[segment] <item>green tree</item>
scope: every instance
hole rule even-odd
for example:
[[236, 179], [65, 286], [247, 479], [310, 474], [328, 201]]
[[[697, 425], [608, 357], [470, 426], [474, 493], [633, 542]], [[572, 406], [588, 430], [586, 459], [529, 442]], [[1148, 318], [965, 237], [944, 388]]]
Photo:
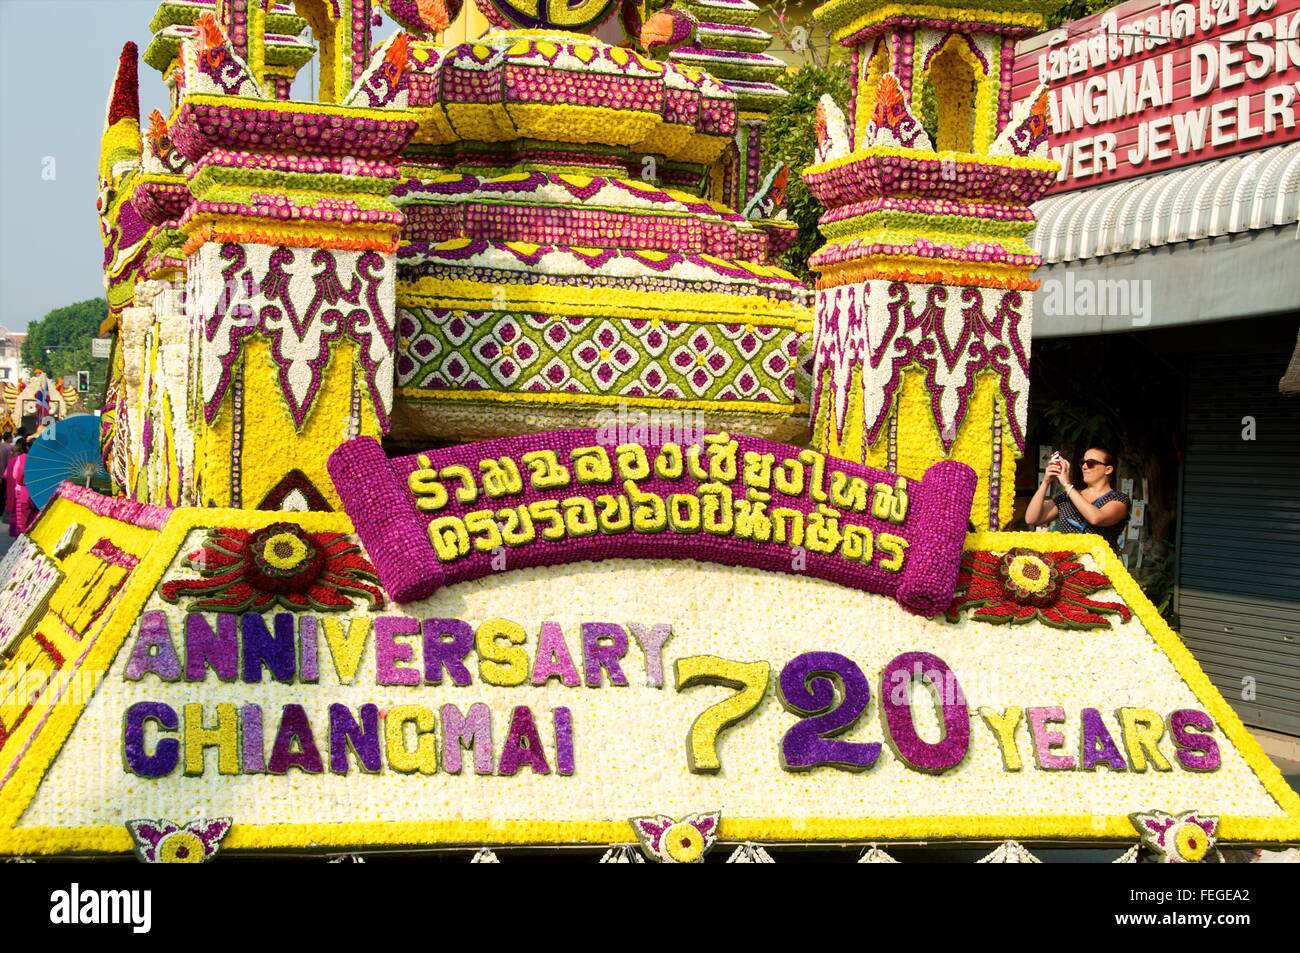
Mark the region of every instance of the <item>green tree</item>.
[[815, 118], [818, 101], [823, 94], [829, 94], [841, 108], [846, 108], [849, 98], [849, 70], [847, 64], [840, 62], [827, 67], [808, 65], [788, 71], [781, 84], [790, 93], [772, 114], [764, 136], [769, 146], [767, 160], [770, 166], [782, 160], [789, 171], [787, 190], [787, 210], [789, 219], [799, 227], [799, 237], [782, 258], [781, 265], [810, 283], [813, 276], [807, 265], [808, 258], [824, 243], [818, 231], [818, 222], [825, 208], [809, 193], [801, 175], [802, 171], [813, 164], [816, 139]]
[[38, 320], [31, 322], [21, 352], [23, 364], [34, 371], [39, 369], [54, 378], [75, 374], [79, 371], [90, 371], [91, 389], [81, 397], [88, 409], [94, 409], [100, 400], [107, 368], [107, 360], [91, 358], [91, 340], [98, 336], [100, 326], [108, 314], [106, 299], [96, 298], [54, 309]]
[[[851, 89], [848, 64], [834, 57], [839, 48], [831, 46], [829, 66], [823, 64], [827, 59], [813, 39], [820, 36], [810, 14], [812, 7], [801, 5], [791, 11], [786, 3], [773, 4], [772, 28], [788, 46], [801, 45], [806, 64], [789, 70], [780, 83], [790, 94], [772, 114], [765, 133], [765, 164], [768, 169], [778, 161], [784, 161], [789, 171], [787, 194], [788, 217], [799, 227], [799, 237], [783, 257], [780, 264], [810, 284], [814, 277], [807, 265], [808, 259], [824, 242], [817, 228], [824, 207], [807, 190], [800, 173], [813, 163], [815, 143], [815, 117], [817, 102], [823, 94], [829, 94], [846, 113]], [[1116, 4], [1117, 0], [1070, 0], [1048, 16], [1049, 28], [1103, 11]], [[792, 38], [798, 30], [807, 40], [795, 45]]]
[[1070, 0], [1051, 14], [1047, 14], [1048, 28], [1054, 28], [1070, 21], [1076, 20], [1102, 12], [1111, 7], [1116, 5], [1120, 0]]

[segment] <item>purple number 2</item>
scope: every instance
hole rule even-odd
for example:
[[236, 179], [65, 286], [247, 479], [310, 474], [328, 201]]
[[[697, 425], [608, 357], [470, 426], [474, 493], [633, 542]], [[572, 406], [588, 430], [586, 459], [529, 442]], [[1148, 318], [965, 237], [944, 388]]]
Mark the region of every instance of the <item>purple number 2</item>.
[[818, 766], [827, 765], [851, 771], [863, 771], [875, 763], [881, 751], [880, 742], [862, 743], [832, 740], [833, 736], [848, 730], [856, 723], [870, 701], [871, 693], [868, 680], [858, 665], [848, 658], [836, 652], [816, 651], [799, 655], [785, 666], [778, 679], [778, 695], [785, 708], [801, 716], [802, 720], [787, 730], [782, 742], [781, 759], [783, 768], [792, 771], [808, 770]]

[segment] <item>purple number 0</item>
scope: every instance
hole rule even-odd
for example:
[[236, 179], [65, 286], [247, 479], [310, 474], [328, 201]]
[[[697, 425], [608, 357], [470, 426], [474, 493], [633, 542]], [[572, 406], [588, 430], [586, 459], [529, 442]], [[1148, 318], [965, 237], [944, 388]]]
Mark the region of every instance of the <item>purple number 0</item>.
[[[852, 771], [863, 771], [875, 763], [881, 751], [880, 742], [862, 743], [830, 740], [854, 725], [867, 707], [871, 697], [869, 682], [859, 666], [847, 657], [835, 652], [817, 651], [799, 655], [784, 667], [778, 679], [778, 695], [785, 708], [801, 716], [802, 720], [789, 729], [783, 739], [781, 749], [782, 766], [787, 770], [798, 771], [826, 765]], [[843, 696], [836, 705], [836, 686]]]

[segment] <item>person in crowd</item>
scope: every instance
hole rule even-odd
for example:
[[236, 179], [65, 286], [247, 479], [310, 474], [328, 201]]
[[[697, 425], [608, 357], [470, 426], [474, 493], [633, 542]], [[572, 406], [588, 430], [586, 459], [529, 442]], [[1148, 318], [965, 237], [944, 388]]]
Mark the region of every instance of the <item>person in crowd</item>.
[[[1056, 531], [1070, 533], [1094, 533], [1103, 537], [1114, 548], [1130, 512], [1131, 502], [1129, 497], [1115, 488], [1115, 455], [1105, 448], [1091, 447], [1084, 454], [1080, 466], [1082, 486], [1076, 486], [1072, 480], [1070, 462], [1058, 454], [1053, 456], [1042, 482], [1028, 505], [1025, 518], [1030, 527], [1057, 521]], [[1054, 481], [1058, 484], [1057, 492], [1048, 499], [1049, 489]]]
[[5, 475], [13, 452], [12, 435], [9, 431], [5, 431], [0, 437], [0, 515], [6, 518], [9, 510], [7, 490], [8, 482]]
[[15, 537], [25, 532], [26, 526], [24, 518], [31, 505], [23, 480], [27, 452], [29, 448], [29, 440], [25, 428], [20, 428], [13, 443], [13, 451], [6, 470], [6, 481], [9, 518], [9, 535]]
[[14, 523], [16, 511], [16, 498], [17, 484], [15, 478], [15, 470], [19, 457], [26, 453], [28, 444], [26, 427], [19, 427], [14, 436], [11, 446], [11, 453], [4, 470], [5, 484], [5, 511], [8, 515], [11, 536], [16, 536], [17, 532], [14, 528]]

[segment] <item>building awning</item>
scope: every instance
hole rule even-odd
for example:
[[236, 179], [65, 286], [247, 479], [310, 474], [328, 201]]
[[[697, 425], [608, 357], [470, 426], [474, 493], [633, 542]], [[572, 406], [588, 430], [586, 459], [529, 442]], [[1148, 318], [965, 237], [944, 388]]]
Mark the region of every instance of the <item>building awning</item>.
[[1295, 223], [1300, 202], [1300, 141], [1163, 173], [1050, 197], [1032, 206], [1038, 223], [1030, 239], [1047, 264], [1068, 262]]
[[[1035, 307], [1035, 338], [1119, 332], [1300, 311], [1300, 141], [1167, 172], [1050, 197], [1033, 205], [1038, 224], [1028, 239], [1045, 260], [1035, 276], [1044, 282]], [[1109, 308], [1120, 289], [1141, 307]]]

